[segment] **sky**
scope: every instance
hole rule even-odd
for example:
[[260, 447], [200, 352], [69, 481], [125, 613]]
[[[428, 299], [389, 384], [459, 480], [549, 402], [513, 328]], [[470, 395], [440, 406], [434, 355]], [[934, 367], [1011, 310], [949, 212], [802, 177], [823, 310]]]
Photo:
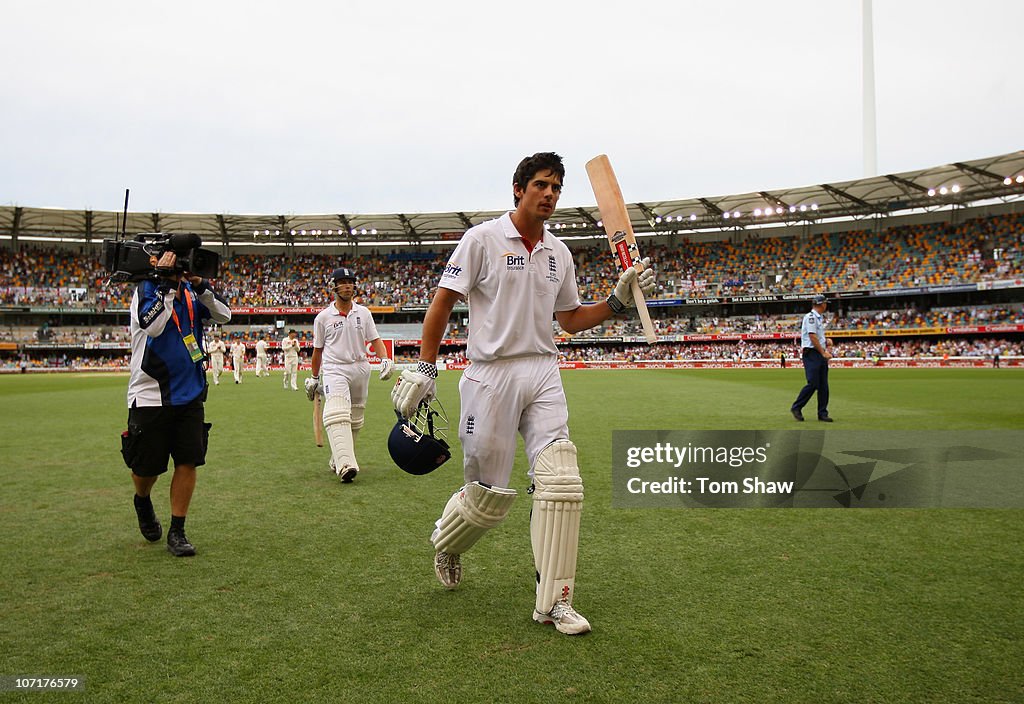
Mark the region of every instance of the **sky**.
[[[4, 32], [0, 56], [0, 205], [120, 211], [128, 187], [131, 211], [272, 214], [439, 212], [511, 209], [511, 174], [524, 155], [553, 150], [565, 157], [566, 177], [560, 207], [594, 205], [583, 164], [597, 154], [608, 153], [628, 202], [684, 199], [844, 181], [863, 177], [862, 0], [632, 0], [628, 3], [568, 0], [508, 3], [468, 0], [353, 2], [233, 0], [1, 2]], [[1024, 149], [1024, 78], [1019, 66], [1024, 3], [1017, 0], [873, 0], [878, 173], [896, 173]]]

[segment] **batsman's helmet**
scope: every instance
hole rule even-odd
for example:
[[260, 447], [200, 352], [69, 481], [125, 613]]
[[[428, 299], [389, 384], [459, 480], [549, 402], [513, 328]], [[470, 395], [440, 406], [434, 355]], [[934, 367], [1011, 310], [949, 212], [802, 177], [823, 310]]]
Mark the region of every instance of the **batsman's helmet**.
[[355, 282], [357, 278], [353, 270], [345, 267], [341, 267], [334, 270], [331, 275], [332, 281], [336, 283], [340, 281], [351, 281]]
[[388, 438], [388, 450], [395, 464], [404, 471], [413, 475], [423, 475], [429, 473], [450, 459], [451, 453], [445, 438], [448, 430], [448, 420], [443, 408], [435, 400], [430, 403], [422, 402], [412, 418], [404, 418], [396, 411], [398, 419]]

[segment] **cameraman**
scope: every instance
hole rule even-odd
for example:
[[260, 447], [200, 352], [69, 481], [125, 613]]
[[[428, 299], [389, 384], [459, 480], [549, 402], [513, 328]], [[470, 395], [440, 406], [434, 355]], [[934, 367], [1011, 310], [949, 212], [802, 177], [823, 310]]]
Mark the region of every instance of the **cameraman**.
[[195, 555], [195, 549], [185, 536], [184, 523], [196, 481], [196, 467], [204, 464], [210, 424], [205, 423], [204, 410], [207, 388], [203, 342], [203, 321], [210, 320], [223, 324], [232, 318], [229, 307], [202, 278], [176, 269], [177, 256], [172, 249], [158, 257], [150, 257], [158, 276], [139, 282], [134, 292], [130, 307], [131, 355], [131, 375], [128, 390], [128, 431], [124, 434], [122, 451], [127, 465], [131, 468], [135, 491], [134, 502], [141, 534], [153, 543], [162, 537], [162, 526], [154, 511], [150, 493], [160, 474], [166, 472], [169, 457], [174, 457], [174, 470], [170, 488], [171, 524], [167, 534], [167, 550], [178, 557]]

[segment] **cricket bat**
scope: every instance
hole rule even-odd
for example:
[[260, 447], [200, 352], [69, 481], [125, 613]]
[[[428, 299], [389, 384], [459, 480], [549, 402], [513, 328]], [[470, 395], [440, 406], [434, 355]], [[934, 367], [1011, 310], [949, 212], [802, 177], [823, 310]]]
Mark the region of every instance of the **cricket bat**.
[[314, 395], [313, 410], [313, 431], [315, 442], [317, 447], [323, 447], [323, 436], [322, 415], [323, 411], [322, 404], [322, 397], [319, 392]]
[[[612, 252], [619, 261], [622, 271], [633, 265], [640, 273], [643, 269], [640, 255], [624, 200], [620, 188], [607, 155], [600, 155], [587, 162], [586, 168], [596, 199]], [[657, 338], [643, 294], [637, 281], [633, 280], [632, 290], [636, 307], [648, 344], [655, 344]]]

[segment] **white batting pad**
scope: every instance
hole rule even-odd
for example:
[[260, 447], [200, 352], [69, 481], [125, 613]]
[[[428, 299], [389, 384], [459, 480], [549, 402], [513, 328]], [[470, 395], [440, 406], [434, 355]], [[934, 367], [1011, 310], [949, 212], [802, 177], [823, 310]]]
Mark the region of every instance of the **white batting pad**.
[[432, 536], [431, 541], [437, 551], [453, 554], [462, 554], [475, 544], [487, 531], [502, 522], [506, 517], [517, 494], [513, 489], [493, 487], [477, 482], [472, 482], [465, 485], [450, 498]]
[[353, 405], [351, 409], [351, 424], [354, 432], [359, 430], [364, 426], [365, 406]]
[[577, 449], [569, 440], [558, 440], [539, 452], [534, 468], [533, 508], [531, 514], [531, 538], [537, 574], [536, 612], [548, 614], [557, 601], [564, 599], [571, 605], [574, 591], [583, 490], [577, 462]]
[[351, 428], [353, 440], [353, 449], [354, 447], [354, 443], [358, 436], [359, 432], [362, 428], [364, 424], [365, 406], [361, 406], [353, 405], [351, 409]]
[[323, 412], [323, 419], [324, 429], [330, 445], [335, 465], [339, 469], [346, 466], [358, 468], [354, 450], [354, 440], [352, 428], [352, 411], [349, 400], [345, 397], [340, 395], [328, 395], [325, 400]]

